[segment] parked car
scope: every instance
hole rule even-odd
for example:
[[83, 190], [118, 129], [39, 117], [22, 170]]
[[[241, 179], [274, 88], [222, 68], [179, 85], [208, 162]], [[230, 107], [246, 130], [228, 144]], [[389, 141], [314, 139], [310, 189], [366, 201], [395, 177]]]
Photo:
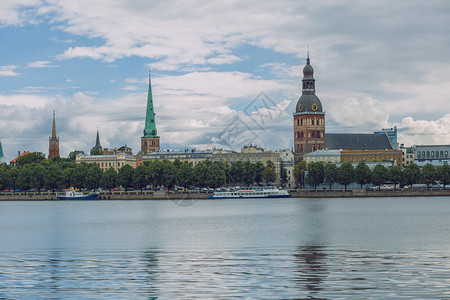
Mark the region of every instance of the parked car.
[[119, 189], [117, 188], [112, 188], [114, 189], [110, 189], [110, 191], [119, 191]]
[[21, 189], [17, 189], [13, 192], [17, 193], [21, 193], [23, 191]]

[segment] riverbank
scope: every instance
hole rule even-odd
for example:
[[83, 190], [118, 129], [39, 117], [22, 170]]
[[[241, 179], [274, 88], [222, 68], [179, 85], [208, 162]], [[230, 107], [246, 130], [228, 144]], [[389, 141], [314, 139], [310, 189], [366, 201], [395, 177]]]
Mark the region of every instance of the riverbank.
[[[385, 191], [367, 191], [363, 189], [345, 190], [310, 191], [300, 190], [288, 190], [293, 198], [321, 198], [376, 197], [419, 197], [442, 196], [450, 196], [450, 190], [407, 190]], [[136, 191], [126, 192], [120, 191], [118, 192], [102, 192], [99, 196], [97, 200], [150, 200], [179, 199], [206, 199], [214, 193], [210, 192], [192, 192], [160, 191]], [[44, 192], [46, 193], [0, 193], [0, 201], [35, 201], [58, 200], [55, 193]]]

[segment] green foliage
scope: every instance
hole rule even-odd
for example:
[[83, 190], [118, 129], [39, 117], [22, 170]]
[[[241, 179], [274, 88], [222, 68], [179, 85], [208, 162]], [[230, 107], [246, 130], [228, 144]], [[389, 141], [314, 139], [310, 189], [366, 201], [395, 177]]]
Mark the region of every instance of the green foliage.
[[379, 164], [375, 166], [372, 173], [372, 182], [375, 186], [379, 186], [382, 184], [386, 183], [386, 182], [388, 179], [389, 173], [388, 169], [384, 166], [380, 164]]
[[16, 167], [21, 167], [25, 165], [39, 162], [45, 159], [45, 155], [43, 153], [39, 152], [33, 152], [24, 155], [16, 159]]
[[306, 182], [310, 185], [314, 185], [314, 187], [317, 191], [317, 186], [323, 183], [324, 179], [324, 166], [322, 162], [311, 162], [308, 166], [308, 172], [306, 178]]
[[411, 186], [412, 188], [412, 185], [420, 182], [421, 176], [421, 170], [419, 166], [413, 163], [413, 164], [408, 165], [403, 171], [403, 182], [406, 184]]
[[276, 180], [277, 175], [275, 170], [275, 166], [273, 162], [271, 161], [267, 161], [262, 174], [263, 179], [266, 184], [266, 185], [270, 185], [270, 184], [275, 182]]
[[426, 184], [428, 186], [435, 183], [436, 178], [437, 176], [435, 167], [429, 163], [427, 163], [422, 169], [422, 178], [423, 180]]
[[73, 161], [75, 161], [76, 160], [76, 156], [79, 154], [81, 154], [85, 155], [85, 152], [80, 150], [75, 150], [71, 152], [70, 152], [68, 156], [69, 159]]
[[346, 191], [347, 186], [354, 181], [354, 169], [350, 162], [345, 162], [341, 164], [341, 165], [338, 169], [338, 171], [337, 182], [343, 185], [344, 185]]
[[446, 164], [438, 167], [437, 168], [436, 172], [437, 174], [437, 179], [440, 183], [444, 185], [444, 187], [450, 183], [450, 166]]
[[288, 174], [286, 169], [283, 165], [283, 163], [281, 163], [280, 166], [280, 185], [283, 187], [287, 184], [288, 180]]
[[304, 175], [307, 169], [307, 165], [306, 161], [302, 160], [300, 160], [294, 167], [293, 174], [296, 182], [303, 190], [304, 186]]
[[360, 161], [356, 167], [355, 170], [354, 179], [356, 183], [360, 184], [361, 189], [364, 184], [370, 183], [371, 179], [371, 172], [370, 168], [366, 165], [364, 161]]
[[138, 166], [137, 167], [135, 170], [133, 179], [132, 184], [135, 189], [139, 189], [141, 190], [147, 186], [147, 178], [148, 168], [146, 165], [142, 164]]
[[100, 149], [96, 148], [92, 148], [90, 151], [90, 155], [103, 155], [103, 153]]
[[135, 169], [134, 168], [127, 164], [128, 165], [125, 165], [119, 169], [117, 179], [117, 184], [123, 187], [124, 188], [128, 188], [132, 187], [133, 182], [133, 178]]
[[324, 182], [329, 185], [330, 190], [332, 189], [332, 185], [337, 181], [338, 175], [338, 169], [335, 163], [327, 163], [324, 168]]
[[389, 170], [389, 172], [388, 176], [389, 180], [393, 182], [395, 187], [396, 187], [399, 182], [402, 182], [403, 172], [402, 173], [402, 169], [400, 166], [394, 165], [396, 166], [392, 166]]

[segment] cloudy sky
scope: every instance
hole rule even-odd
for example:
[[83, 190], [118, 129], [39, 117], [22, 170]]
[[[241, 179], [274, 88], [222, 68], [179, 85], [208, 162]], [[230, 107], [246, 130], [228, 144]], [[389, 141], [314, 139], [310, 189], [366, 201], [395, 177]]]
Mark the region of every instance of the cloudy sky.
[[293, 147], [293, 110], [302, 90], [300, 85], [308, 44], [316, 81], [316, 91], [326, 111], [326, 132], [352, 132], [369, 133], [382, 128], [398, 126], [400, 144], [450, 144], [450, 33], [450, 2], [446, 0], [364, 1], [337, 0], [319, 1], [161, 1], [137, 0], [0, 0], [0, 137], [7, 160], [13, 159], [19, 151], [39, 151], [48, 154], [48, 138], [51, 134], [52, 112], [56, 110], [56, 120], [62, 157], [74, 150], [88, 151], [94, 146], [97, 127], [103, 147], [112, 148], [128, 145], [135, 152], [139, 151], [144, 124], [149, 72], [151, 68], [157, 129], [164, 149], [223, 147], [238, 150], [244, 144], [252, 143], [272, 150]]

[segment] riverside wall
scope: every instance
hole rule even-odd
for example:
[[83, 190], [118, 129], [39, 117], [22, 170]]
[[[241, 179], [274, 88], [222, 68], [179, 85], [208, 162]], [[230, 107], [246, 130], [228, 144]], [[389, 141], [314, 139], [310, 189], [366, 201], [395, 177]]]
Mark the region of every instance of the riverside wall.
[[[385, 191], [369, 191], [358, 189], [344, 191], [344, 190], [309, 191], [289, 190], [289, 192], [293, 198], [325, 198], [370, 197], [420, 197], [443, 196], [450, 196], [450, 189], [442, 190], [407, 190]], [[97, 200], [162, 200], [193, 199], [206, 199], [213, 193], [209, 192], [188, 192], [146, 191], [142, 192], [136, 191], [130, 192], [105, 192], [101, 193]], [[58, 200], [55, 193], [0, 193], [0, 201], [35, 201]]]

